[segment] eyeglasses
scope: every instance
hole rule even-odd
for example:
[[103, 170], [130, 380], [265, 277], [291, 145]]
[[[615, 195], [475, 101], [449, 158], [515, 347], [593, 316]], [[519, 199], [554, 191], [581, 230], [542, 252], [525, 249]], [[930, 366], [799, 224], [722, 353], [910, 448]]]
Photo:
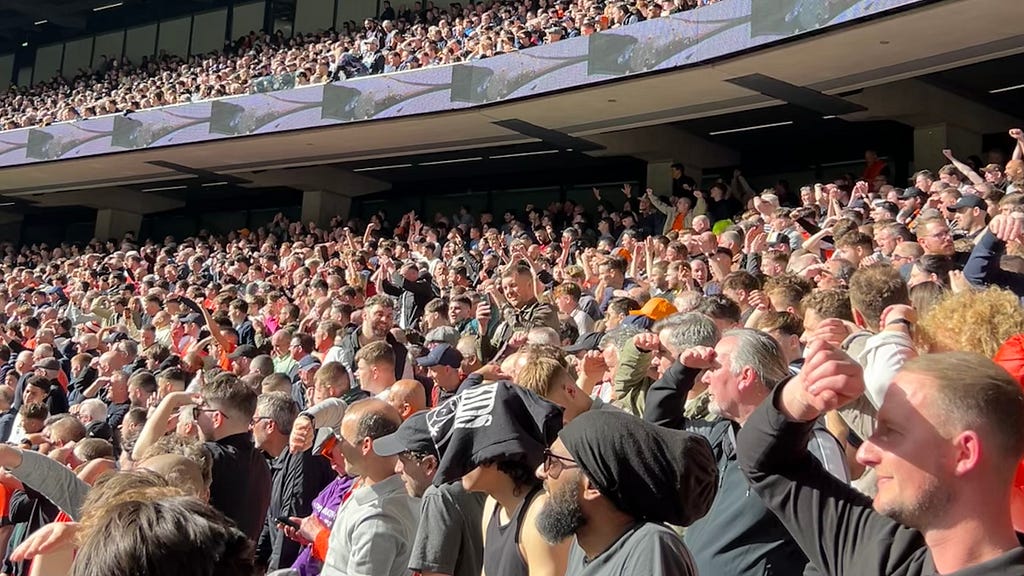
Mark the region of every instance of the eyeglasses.
[[272, 417], [264, 416], [255, 416], [257, 417], [252, 418], [250, 422], [250, 427], [254, 426], [261, 421], [268, 420], [273, 420], [273, 418]]
[[552, 479], [558, 479], [563, 470], [578, 468], [580, 467], [570, 458], [558, 456], [549, 450], [544, 450], [544, 461], [543, 468], [546, 475]]
[[949, 238], [953, 238], [951, 233], [948, 229], [943, 231], [931, 234], [925, 236], [929, 238], [940, 239], [938, 240]]

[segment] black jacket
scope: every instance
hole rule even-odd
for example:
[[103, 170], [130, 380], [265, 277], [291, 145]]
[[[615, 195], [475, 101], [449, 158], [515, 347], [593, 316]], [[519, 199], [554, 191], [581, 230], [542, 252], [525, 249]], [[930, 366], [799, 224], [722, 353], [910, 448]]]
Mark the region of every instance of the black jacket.
[[256, 550], [256, 556], [259, 562], [270, 570], [290, 568], [302, 548], [277, 528], [276, 518], [280, 516], [303, 517], [312, 514], [312, 502], [322, 489], [336, 477], [326, 458], [313, 454], [311, 450], [295, 454], [286, 448], [280, 456], [270, 461], [271, 481], [270, 503]]
[[248, 345], [255, 346], [255, 331], [251, 321], [246, 319], [238, 326], [236, 330], [238, 337], [238, 345]]
[[3, 573], [20, 576], [30, 574], [31, 561], [13, 562], [9, 560], [10, 553], [30, 535], [45, 525], [55, 520], [60, 511], [58, 507], [40, 493], [31, 488], [26, 486], [24, 490], [15, 492], [11, 496], [9, 506], [9, 521], [16, 526], [7, 546], [8, 557], [3, 560]]
[[[345, 366], [349, 374], [353, 381], [352, 388], [355, 389], [358, 382], [355, 361], [355, 356], [361, 347], [359, 340], [360, 329], [345, 336], [340, 345], [340, 349], [338, 361]], [[387, 343], [391, 345], [395, 353], [396, 366], [395, 364], [396, 379], [400, 379], [403, 377], [408, 351], [404, 345], [399, 342], [389, 333], [386, 337]]]
[[[685, 367], [677, 361], [649, 389], [646, 397], [644, 420], [676, 429], [684, 429], [705, 436], [712, 445], [719, 471], [719, 489], [710, 511], [687, 529], [684, 539], [693, 556], [701, 574], [740, 576], [762, 576], [766, 574], [801, 575], [808, 560], [779, 520], [751, 490], [751, 486], [743, 475], [736, 455], [735, 440], [740, 425], [722, 418], [715, 421], [689, 420], [683, 415], [687, 395], [694, 385], [700, 371]], [[820, 427], [812, 443], [823, 453], [818, 457], [832, 463], [839, 474], [846, 470], [843, 452], [833, 437]]]
[[[823, 574], [841, 574], [845, 576], [930, 575], [936, 573], [933, 559], [920, 533], [874, 511], [871, 499], [830, 476], [807, 450], [807, 442], [814, 424], [788, 421], [775, 406], [775, 396], [768, 399], [750, 416], [738, 437], [738, 452], [741, 466], [755, 491], [786, 528], [814, 566]], [[1024, 549], [1020, 547], [997, 558], [954, 574], [1024, 576]]]
[[1000, 266], [1000, 259], [1005, 253], [1005, 243], [997, 238], [991, 231], [985, 230], [972, 251], [963, 269], [964, 276], [971, 284], [981, 287], [989, 285], [995, 285], [1010, 290], [1019, 297], [1024, 297], [1024, 275], [1003, 270]]
[[69, 404], [73, 405], [81, 403], [85, 400], [84, 391], [90, 387], [95, 382], [98, 377], [98, 371], [92, 367], [86, 367], [81, 373], [74, 378], [70, 380], [68, 387], [68, 394]]
[[407, 330], [417, 328], [417, 323], [422, 316], [426, 305], [432, 300], [438, 297], [438, 293], [433, 285], [430, 276], [424, 273], [417, 281], [402, 280], [401, 285], [394, 284], [387, 279], [382, 280], [382, 289], [384, 293], [398, 299], [399, 307], [399, 313], [398, 324], [400, 328]]

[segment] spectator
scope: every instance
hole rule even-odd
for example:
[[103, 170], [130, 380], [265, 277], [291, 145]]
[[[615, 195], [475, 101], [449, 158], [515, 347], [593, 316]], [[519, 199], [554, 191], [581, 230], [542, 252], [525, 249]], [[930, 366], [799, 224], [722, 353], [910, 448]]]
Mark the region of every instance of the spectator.
[[[733, 438], [764, 399], [770, 397], [775, 386], [790, 376], [777, 342], [766, 334], [750, 329], [726, 331], [715, 348], [692, 348], [681, 352], [678, 361], [684, 368], [668, 376], [677, 380], [673, 387], [676, 397], [685, 397], [701, 369], [711, 397], [710, 412], [720, 417], [712, 422], [681, 420], [682, 427], [700, 433], [710, 440], [717, 456], [720, 473], [720, 489], [708, 514], [687, 529], [685, 540], [699, 570], [711, 573], [743, 574], [767, 564], [786, 572], [801, 571], [807, 563], [807, 558], [783, 526], [762, 503], [741, 496], [750, 488], [740, 470]], [[847, 483], [849, 478], [841, 449], [836, 440], [820, 425], [810, 435], [809, 444], [814, 456], [828, 472]], [[661, 424], [671, 424], [675, 413], [666, 407], [679, 406], [682, 402], [667, 395], [646, 408], [645, 420]]]
[[[984, 357], [967, 353], [923, 356], [906, 364], [889, 389], [879, 415], [879, 427], [860, 449], [858, 458], [886, 480], [872, 504], [824, 470], [807, 451], [796, 428], [808, 431], [823, 409], [833, 409], [864, 391], [859, 368], [846, 356], [823, 341], [811, 345], [806, 368], [777, 395], [778, 402], [764, 402], [737, 437], [742, 466], [756, 492], [780, 520], [815, 567], [857, 566], [854, 573], [921, 574], [934, 570], [951, 574], [977, 565], [985, 573], [1003, 573], [1019, 565], [1019, 543], [1011, 525], [1006, 496], [1024, 446], [1019, 419], [1024, 412], [1024, 397], [1018, 384], [1006, 372]], [[908, 464], [904, 447], [911, 442], [929, 443], [927, 449], [914, 449], [917, 464]], [[962, 441], [971, 438], [968, 458], [948, 458], [953, 451], [963, 454]], [[841, 536], [823, 543], [819, 529]], [[989, 551], [982, 555], [962, 552], [977, 545]], [[811, 531], [806, 519], [814, 517], [819, 524]], [[901, 438], [895, 429], [907, 426], [907, 436]], [[968, 466], [976, 473], [964, 475], [961, 466]], [[999, 422], [1005, 426], [989, 427], [985, 422]], [[978, 402], [962, 402], [968, 395]], [[827, 385], [821, 376], [833, 376]]]
[[352, 493], [352, 505], [340, 510], [333, 527], [329, 531], [316, 516], [291, 519], [302, 524], [298, 531], [288, 528], [286, 534], [313, 543], [313, 554], [324, 561], [322, 574], [326, 576], [351, 573], [400, 575], [406, 573], [419, 517], [419, 507], [414, 498], [407, 495], [402, 477], [395, 473], [396, 458], [378, 456], [373, 450], [373, 442], [398, 430], [400, 419], [394, 408], [379, 399], [367, 399], [353, 405], [346, 413], [332, 450], [338, 452], [334, 460], [344, 463], [346, 475], [360, 478]]
[[457, 576], [473, 576], [480, 574], [483, 564], [482, 517], [485, 498], [483, 494], [467, 492], [460, 481], [435, 487], [433, 481], [438, 469], [439, 459], [435, 445], [428, 428], [426, 412], [418, 412], [407, 419], [395, 432], [374, 442], [374, 451], [381, 456], [397, 456], [396, 470], [403, 480], [409, 496], [421, 499], [419, 524], [409, 560], [409, 570], [420, 573], [432, 572]]
[[[686, 526], [705, 514], [711, 506], [716, 490], [713, 454], [706, 440], [695, 435], [656, 427], [620, 412], [603, 414], [589, 412], [569, 423], [545, 455], [545, 461], [537, 470], [550, 496], [537, 518], [538, 531], [551, 543], [573, 538], [566, 574], [580, 574], [597, 566], [607, 573], [630, 573], [660, 575], [696, 575], [698, 571], [690, 552], [679, 537], [662, 523]], [[664, 498], [647, 500], [630, 486], [649, 486]]]
[[282, 516], [306, 516], [312, 513], [312, 501], [332, 479], [327, 461], [308, 450], [292, 454], [288, 449], [288, 441], [292, 425], [298, 411], [290, 396], [281, 392], [263, 395], [258, 400], [251, 427], [255, 446], [270, 458], [271, 482], [269, 507], [256, 550], [256, 556], [259, 563], [271, 570], [291, 567], [297, 558], [300, 550], [297, 543], [284, 537], [283, 533], [276, 528], [276, 519]]
[[252, 443], [249, 433], [250, 424], [256, 409], [257, 400], [255, 392], [230, 375], [223, 375], [204, 385], [201, 392], [203, 405], [193, 404], [193, 395], [186, 393], [174, 393], [165, 397], [147, 422], [133, 451], [134, 459], [138, 461], [145, 451], [163, 432], [171, 415], [183, 406], [190, 406], [192, 416], [198, 425], [200, 433], [213, 457], [213, 480], [210, 503], [233, 519], [255, 543], [259, 538], [269, 504], [271, 480], [269, 468], [264, 458], [259, 455]]

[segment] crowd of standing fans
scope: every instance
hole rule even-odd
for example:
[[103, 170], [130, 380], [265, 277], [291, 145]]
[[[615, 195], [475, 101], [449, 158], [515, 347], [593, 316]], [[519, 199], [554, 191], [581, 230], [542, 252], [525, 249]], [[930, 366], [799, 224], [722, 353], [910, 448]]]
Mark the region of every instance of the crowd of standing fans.
[[0, 573], [116, 576], [177, 574], [309, 576], [443, 574], [458, 576], [865, 574], [1023, 574], [1024, 554], [1016, 529], [1024, 528], [1024, 243], [1024, 134], [1014, 129], [1012, 156], [959, 159], [947, 149], [948, 165], [897, 184], [886, 160], [868, 151], [863, 172], [792, 191], [784, 183], [757, 193], [738, 169], [731, 180], [699, 186], [674, 164], [670, 194], [624, 187], [612, 198], [596, 189], [594, 209], [567, 200], [498, 214], [376, 214], [323, 227], [278, 217], [259, 229], [160, 241], [125, 238], [74, 245], [8, 247], [2, 262], [0, 357]]
[[187, 57], [163, 53], [134, 62], [125, 57], [101, 57], [95, 68], [49, 78], [50, 71], [36, 70], [36, 76], [46, 78], [30, 87], [14, 87], [0, 96], [0, 129], [8, 130], [211, 99], [262, 91], [260, 79], [278, 79], [264, 84], [271, 86], [304, 86], [357, 77], [481, 59], [692, 9], [718, 0], [637, 0], [633, 2], [601, 2], [597, 0], [513, 0], [452, 3], [446, 7], [427, 1], [393, 7], [385, 0], [380, 18], [339, 23], [338, 29], [287, 37], [282, 33], [251, 32], [217, 52]]

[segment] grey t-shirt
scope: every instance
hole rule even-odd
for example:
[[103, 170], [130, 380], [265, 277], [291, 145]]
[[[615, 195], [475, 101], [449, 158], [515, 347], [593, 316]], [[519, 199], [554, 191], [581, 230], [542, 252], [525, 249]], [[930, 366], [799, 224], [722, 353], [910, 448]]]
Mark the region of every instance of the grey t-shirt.
[[409, 569], [415, 572], [435, 572], [457, 576], [480, 576], [483, 564], [482, 518], [485, 494], [467, 492], [459, 481], [439, 487], [430, 486], [422, 497], [420, 521], [413, 545], [409, 562]]
[[583, 550], [574, 539], [569, 555], [566, 576], [697, 576], [698, 571], [688, 550], [679, 536], [669, 528], [660, 524], [647, 522], [636, 524], [608, 549], [587, 563]]

